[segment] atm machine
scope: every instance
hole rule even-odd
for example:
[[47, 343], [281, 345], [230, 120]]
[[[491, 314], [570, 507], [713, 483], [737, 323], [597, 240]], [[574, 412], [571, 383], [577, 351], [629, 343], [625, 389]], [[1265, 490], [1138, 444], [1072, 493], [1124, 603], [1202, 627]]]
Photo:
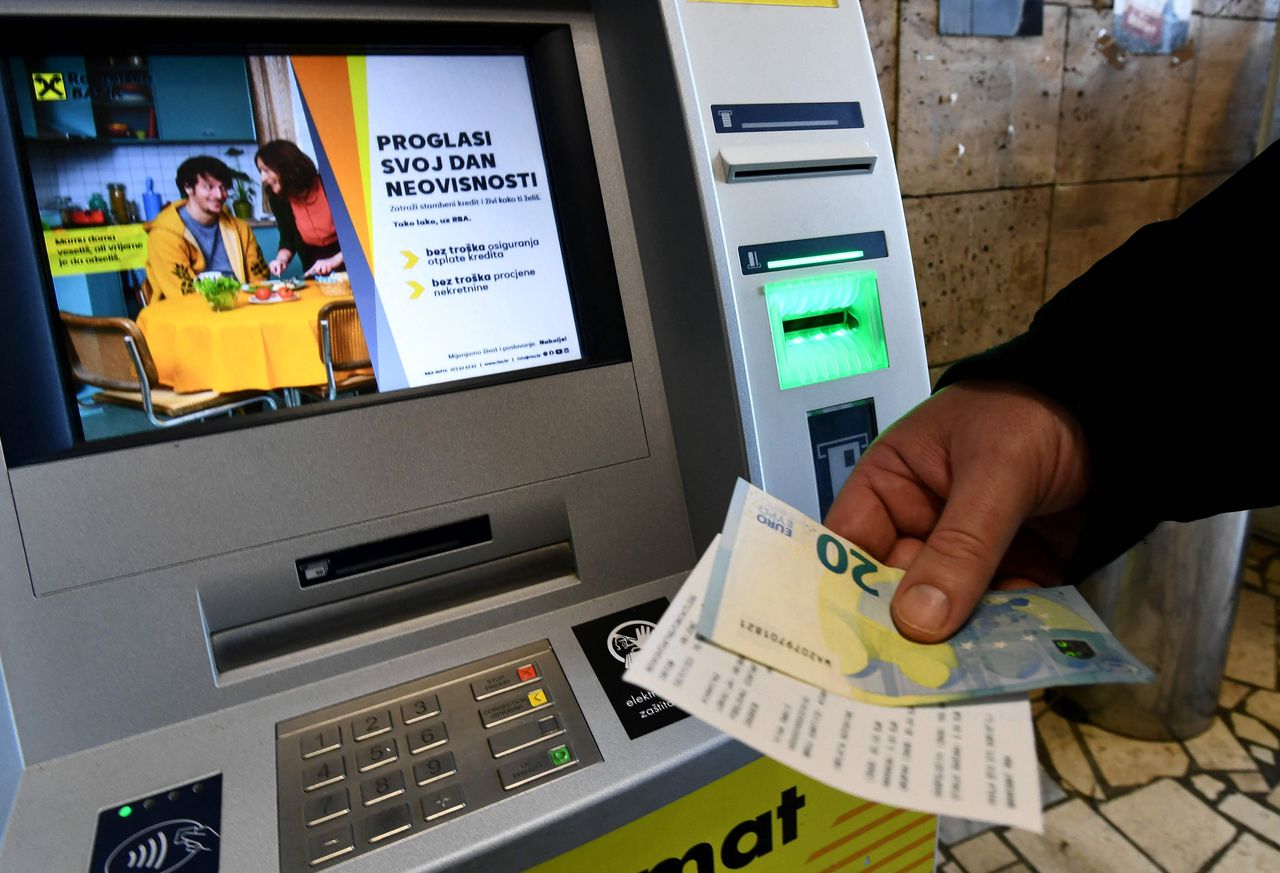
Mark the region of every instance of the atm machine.
[[[746, 477], [808, 513], [820, 515], [870, 439], [927, 394], [928, 380], [911, 260], [888, 131], [860, 7], [856, 0], [533, 0], [517, 3], [113, 2], [0, 3], [5, 78], [0, 187], [6, 284], [0, 422], [5, 461], [0, 515], [0, 871], [405, 871], [802, 869], [801, 836], [860, 806], [819, 785], [772, 771], [749, 750], [620, 681], [623, 664], [720, 526], [736, 477]], [[320, 102], [371, 120], [364, 152], [384, 129], [411, 147], [422, 128], [396, 129], [395, 111], [360, 115], [382, 98], [381, 59], [516, 59], [513, 111], [537, 122], [532, 161], [556, 228], [543, 237], [567, 313], [571, 355], [403, 385], [379, 368], [378, 391], [97, 439], [81, 424], [71, 358], [41, 210], [75, 161], [148, 160], [148, 149], [224, 152], [222, 134], [164, 137], [168, 117], [103, 133], [101, 111], [141, 96], [102, 92], [82, 65], [149, 67], [159, 106], [159, 69], [177, 60], [281, 55], [361, 72], [342, 88], [307, 91], [306, 63], [293, 63], [321, 140]], [[849, 842], [859, 869], [931, 870], [934, 822], [921, 816], [908, 853], [891, 834]], [[58, 129], [35, 90], [78, 78], [97, 129]], [[347, 258], [355, 299], [407, 279], [356, 261]], [[367, 341], [388, 346], [400, 318], [387, 304], [360, 311]], [[360, 229], [358, 197], [330, 197], [339, 228]], [[445, 90], [407, 83], [400, 107], [446, 99]], [[455, 78], [462, 94], [494, 87], [483, 67]], [[320, 167], [326, 190], [341, 180], [333, 149]], [[364, 215], [370, 221], [385, 181], [373, 177]], [[357, 147], [345, 159], [380, 165]], [[462, 327], [483, 339], [484, 318]]]

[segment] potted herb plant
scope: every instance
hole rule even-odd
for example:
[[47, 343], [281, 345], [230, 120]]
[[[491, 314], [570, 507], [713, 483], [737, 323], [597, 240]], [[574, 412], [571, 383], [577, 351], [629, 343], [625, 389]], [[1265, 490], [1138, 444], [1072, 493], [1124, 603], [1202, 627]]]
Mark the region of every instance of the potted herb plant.
[[233, 182], [231, 202], [233, 214], [243, 220], [249, 220], [253, 218], [253, 204], [257, 191], [250, 176], [240, 169], [239, 157], [245, 153], [235, 146], [231, 146], [223, 152], [234, 161], [235, 167], [230, 169]]
[[252, 183], [251, 177], [241, 171], [233, 170], [232, 210], [235, 216], [243, 220], [251, 220], [254, 214], [253, 205], [254, 198], [257, 192]]

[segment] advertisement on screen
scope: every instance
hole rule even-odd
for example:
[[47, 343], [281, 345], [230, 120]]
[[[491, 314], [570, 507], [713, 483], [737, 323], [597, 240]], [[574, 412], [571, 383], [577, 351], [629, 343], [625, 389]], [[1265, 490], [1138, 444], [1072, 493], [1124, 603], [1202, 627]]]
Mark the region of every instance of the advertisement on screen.
[[[357, 57], [291, 59], [318, 143], [347, 211], [339, 228], [363, 321], [377, 320], [373, 362], [381, 390], [419, 386], [581, 358], [525, 60], [518, 56]], [[372, 283], [357, 281], [368, 270]]]
[[35, 56], [7, 59], [43, 235], [43, 254], [56, 304], [66, 367], [72, 373], [83, 439], [91, 441], [224, 414], [230, 401], [239, 415], [482, 378], [509, 380], [521, 371], [584, 361], [543, 139], [524, 54], [464, 49], [444, 54]]

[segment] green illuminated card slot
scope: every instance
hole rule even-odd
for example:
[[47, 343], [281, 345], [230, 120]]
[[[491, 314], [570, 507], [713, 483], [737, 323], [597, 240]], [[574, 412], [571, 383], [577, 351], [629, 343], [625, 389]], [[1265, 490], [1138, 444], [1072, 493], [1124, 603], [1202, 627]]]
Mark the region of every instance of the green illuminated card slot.
[[781, 388], [788, 389], [856, 375], [889, 367], [875, 272], [866, 271], [838, 274], [767, 284], [764, 288]]
[[782, 320], [782, 327], [785, 335], [792, 338], [815, 330], [829, 331], [842, 327], [851, 330], [856, 330], [859, 325], [856, 316], [847, 308], [820, 314]]

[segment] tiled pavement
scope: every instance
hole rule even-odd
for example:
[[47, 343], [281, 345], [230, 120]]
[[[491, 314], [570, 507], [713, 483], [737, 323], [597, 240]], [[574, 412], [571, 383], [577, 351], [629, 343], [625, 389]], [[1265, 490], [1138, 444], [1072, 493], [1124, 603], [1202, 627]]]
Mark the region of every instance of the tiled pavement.
[[1280, 693], [1277, 689], [1277, 601], [1280, 597], [1280, 545], [1255, 536], [1248, 544], [1237, 616], [1215, 722], [1205, 734], [1184, 742], [1154, 742], [1134, 740], [1064, 719], [1039, 699], [1034, 704], [1045, 809], [1045, 835], [953, 819], [941, 819], [938, 866], [941, 873], [1174, 873], [1280, 873]]

